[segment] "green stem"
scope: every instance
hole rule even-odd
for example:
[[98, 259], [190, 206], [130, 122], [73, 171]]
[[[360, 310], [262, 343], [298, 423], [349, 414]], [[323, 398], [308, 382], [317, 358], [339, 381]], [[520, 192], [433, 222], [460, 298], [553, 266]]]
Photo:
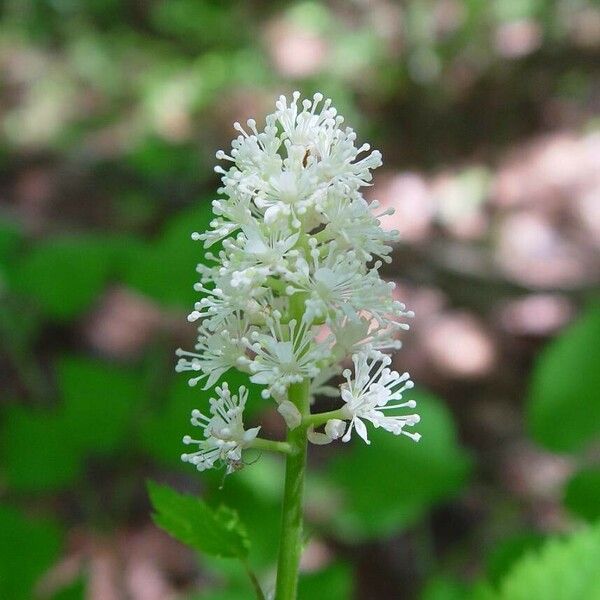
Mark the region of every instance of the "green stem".
[[[307, 449], [306, 427], [300, 426], [288, 432], [288, 443], [295, 449], [295, 453], [287, 455], [286, 466], [278, 564], [275, 600], [295, 600], [297, 595], [297, 587], [298, 573], [303, 541], [303, 499]], [[309, 379], [289, 387], [289, 400], [295, 404], [302, 414], [306, 414], [309, 409]]]
[[[286, 456], [286, 464], [277, 573], [275, 600], [296, 600], [297, 590], [298, 574], [303, 542], [303, 501], [307, 451], [307, 442], [306, 427], [301, 425], [288, 431], [287, 442], [294, 451]], [[310, 379], [290, 386], [287, 398], [296, 406], [303, 417], [310, 413]], [[290, 296], [290, 317], [299, 321], [303, 318], [306, 294], [298, 293]]]
[[344, 408], [342, 408], [335, 410], [326, 412], [311, 414], [305, 416], [302, 421], [302, 425], [306, 427], [311, 426], [309, 425], [318, 426], [324, 424], [328, 421], [332, 419], [338, 419], [343, 420], [348, 419], [348, 415]]
[[262, 438], [256, 438], [250, 443], [249, 447], [256, 449], [274, 452], [280, 452], [286, 454], [290, 454], [294, 452], [294, 450], [290, 444], [286, 442], [275, 441]]
[[245, 559], [241, 559], [245, 570], [250, 580], [256, 595], [257, 600], [266, 600], [258, 579], [255, 574], [250, 567], [249, 563]]

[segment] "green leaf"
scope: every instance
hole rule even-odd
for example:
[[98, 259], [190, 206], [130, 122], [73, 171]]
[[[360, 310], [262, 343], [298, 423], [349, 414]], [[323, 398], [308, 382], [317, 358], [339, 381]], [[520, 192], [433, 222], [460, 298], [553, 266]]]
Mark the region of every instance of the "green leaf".
[[214, 504], [221, 503], [235, 505], [248, 533], [249, 538], [252, 542], [252, 559], [254, 565], [269, 567], [276, 561], [278, 547], [282, 493], [282, 485], [284, 474], [284, 465], [282, 457], [265, 454], [255, 451], [248, 451], [248, 462], [254, 463], [225, 479], [223, 471], [212, 471], [203, 473], [203, 480], [209, 487], [207, 492], [210, 502]]
[[87, 597], [86, 592], [85, 579], [78, 579], [73, 582], [60, 589], [52, 596], [52, 600], [83, 600]]
[[568, 483], [566, 489], [564, 502], [566, 507], [573, 513], [590, 522], [600, 520], [600, 468], [596, 467], [582, 470], [575, 474]]
[[198, 278], [196, 270], [197, 264], [204, 261], [204, 250], [201, 243], [191, 240], [191, 234], [195, 231], [205, 231], [213, 217], [210, 202], [199, 202], [196, 206], [179, 214], [171, 220], [161, 237], [152, 243], [135, 245], [130, 248], [128, 261], [124, 266], [122, 277], [125, 283], [165, 306], [190, 310], [199, 295], [192, 289]]
[[437, 576], [426, 583], [420, 597], [420, 600], [465, 600], [467, 596], [467, 590], [465, 584], [452, 578], [441, 576]]
[[154, 522], [175, 538], [200, 552], [215, 556], [244, 559], [248, 555], [249, 543], [245, 530], [234, 511], [225, 507], [214, 510], [201, 500], [192, 496], [181, 494], [168, 487], [149, 482], [148, 488], [152, 504], [156, 512], [153, 515]]
[[79, 454], [70, 442], [70, 430], [64, 420], [50, 411], [35, 410], [22, 406], [11, 406], [5, 412], [5, 422], [1, 432], [0, 447], [8, 481], [12, 488], [22, 491], [35, 491], [60, 489], [72, 483], [81, 472], [81, 459]]
[[496, 600], [529, 600], [533, 599], [554, 600], [576, 600], [600, 598], [600, 524], [575, 533], [565, 538], [551, 539], [536, 553], [529, 553], [517, 563], [502, 582]]
[[298, 587], [298, 600], [311, 600], [325, 596], [329, 600], [345, 600], [354, 597], [352, 571], [348, 565], [341, 563], [336, 563], [325, 568], [319, 571], [301, 574]]
[[336, 533], [344, 538], [359, 539], [393, 535], [396, 531], [417, 521], [435, 504], [455, 495], [466, 481], [470, 468], [469, 455], [457, 444], [455, 430], [451, 416], [443, 404], [433, 396], [415, 391], [411, 395], [417, 402], [417, 411], [422, 417], [417, 429], [423, 436], [418, 444], [403, 436], [398, 437], [379, 429], [370, 429], [369, 434], [372, 443], [369, 447], [359, 439], [354, 439], [350, 451], [334, 457], [325, 472], [338, 487], [336, 508], [331, 517]]
[[494, 547], [487, 559], [486, 571], [490, 580], [494, 585], [498, 584], [501, 580], [510, 570], [527, 552], [538, 549], [542, 545], [546, 538], [539, 534], [532, 532], [528, 532], [519, 534], [501, 541]]
[[533, 372], [527, 403], [527, 418], [529, 428], [535, 440], [553, 451], [577, 451], [583, 448], [586, 444], [600, 435], [600, 350], [600, 306], [595, 306], [585, 314], [560, 337], [548, 346], [539, 356]]
[[138, 377], [126, 370], [102, 362], [72, 357], [64, 357], [58, 363], [57, 372], [59, 389], [63, 402], [61, 409], [68, 432], [69, 442], [81, 451], [93, 451], [97, 453], [108, 453], [114, 451], [123, 442], [127, 428], [144, 392]]
[[21, 260], [10, 276], [16, 290], [34, 299], [48, 316], [57, 320], [67, 320], [76, 316], [88, 308], [101, 291], [108, 277], [114, 255], [115, 249], [107, 240], [89, 236], [72, 236], [56, 237], [40, 243], [26, 256]]
[[103, 455], [115, 451], [121, 444], [126, 443], [126, 433], [142, 393], [139, 379], [131, 373], [104, 363], [78, 358], [64, 357], [59, 361], [57, 379], [62, 402], [57, 409], [40, 410], [22, 406], [10, 406], [7, 410], [0, 443], [0, 448], [9, 482], [14, 488], [25, 491], [56, 490], [69, 485], [81, 474], [84, 459], [91, 453]]
[[4, 220], [0, 220], [0, 265], [4, 265], [11, 257], [21, 240], [21, 233], [18, 227], [14, 224]]
[[33, 519], [25, 516], [13, 508], [0, 505], [0, 597], [12, 600], [29, 600], [34, 597], [33, 588], [38, 580], [57, 558], [62, 541], [61, 532], [57, 524], [52, 521], [37, 518]]

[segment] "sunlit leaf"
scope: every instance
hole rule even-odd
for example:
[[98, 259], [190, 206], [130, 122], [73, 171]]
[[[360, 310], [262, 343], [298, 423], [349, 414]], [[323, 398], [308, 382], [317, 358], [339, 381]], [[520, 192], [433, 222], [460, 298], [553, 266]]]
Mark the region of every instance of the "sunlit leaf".
[[536, 598], [547, 600], [576, 600], [600, 598], [600, 526], [596, 526], [577, 532], [565, 538], [550, 539], [538, 552], [531, 552], [519, 561], [503, 580], [496, 596], [497, 600], [529, 600]]
[[545, 537], [537, 533], [529, 532], [516, 535], [501, 541], [495, 545], [487, 559], [487, 565], [486, 569], [488, 578], [493, 584], [497, 584], [510, 570], [527, 552], [538, 549], [544, 543]]

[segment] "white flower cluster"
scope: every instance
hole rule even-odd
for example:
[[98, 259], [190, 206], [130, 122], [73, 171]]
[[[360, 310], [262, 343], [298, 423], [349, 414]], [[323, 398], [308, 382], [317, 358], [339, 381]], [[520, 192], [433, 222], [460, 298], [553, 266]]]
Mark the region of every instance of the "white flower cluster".
[[[364, 419], [393, 433], [410, 435], [403, 428], [418, 423], [418, 416], [390, 416], [383, 411], [415, 406], [413, 402], [396, 403], [412, 383], [389, 368], [390, 358], [382, 353], [399, 347], [397, 331], [408, 327], [403, 320], [413, 315], [393, 297], [394, 284], [382, 281], [379, 272], [383, 262], [390, 262], [391, 244], [398, 232], [384, 232], [380, 226], [377, 202], [367, 203], [360, 190], [372, 180], [371, 170], [381, 165], [381, 155], [366, 144], [356, 147], [356, 135], [321, 93], [300, 102], [300, 93], [294, 92], [290, 103], [282, 95], [261, 131], [254, 120], [247, 120], [247, 128], [234, 124], [239, 133], [228, 153], [219, 150], [217, 157], [229, 164], [215, 169], [222, 177], [221, 198], [212, 202], [215, 216], [208, 231], [191, 235], [205, 244], [207, 264], [198, 265], [199, 281], [194, 288], [202, 294], [188, 318], [199, 323], [195, 352], [178, 351], [177, 371], [191, 371], [190, 385], [202, 382], [205, 389], [211, 388], [231, 367], [246, 372], [252, 382], [263, 386], [262, 397], [275, 399], [290, 428], [302, 421], [287, 397], [289, 387], [309, 378], [312, 396], [337, 393], [327, 382], [341, 371], [340, 362], [352, 355], [356, 372], [354, 381], [345, 370], [346, 384], [336, 390], [344, 402], [343, 419], [332, 419], [323, 433], [308, 428], [309, 438], [319, 444], [340, 437], [346, 441], [354, 430], [367, 441]], [[200, 442], [200, 452], [183, 457], [203, 469], [214, 464], [216, 459], [236, 461], [248, 440], [240, 415], [247, 393], [240, 390], [240, 402], [234, 406], [225, 385], [211, 406], [213, 417], [205, 428], [207, 439]], [[224, 436], [222, 423], [215, 425], [217, 417], [228, 423]], [[230, 421], [224, 417], [233, 411]]]
[[230, 393], [226, 382], [220, 387], [215, 388], [219, 398], [211, 398], [209, 402], [210, 406], [210, 417], [203, 414], [198, 410], [193, 410], [191, 421], [192, 425], [202, 428], [204, 433], [204, 439], [196, 440], [187, 435], [183, 439], [183, 443], [187, 445], [198, 445], [198, 451], [181, 455], [182, 461], [194, 464], [199, 471], [211, 468], [216, 464], [226, 464], [228, 472], [233, 471], [242, 458], [242, 449], [246, 447], [257, 437], [260, 427], [245, 430], [243, 424], [243, 412], [249, 391], [244, 387], [239, 388], [239, 397]]

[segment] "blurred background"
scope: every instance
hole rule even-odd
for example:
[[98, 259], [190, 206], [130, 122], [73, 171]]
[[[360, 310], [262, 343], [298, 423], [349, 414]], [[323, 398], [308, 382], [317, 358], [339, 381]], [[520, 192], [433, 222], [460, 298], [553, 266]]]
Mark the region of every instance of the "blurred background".
[[[239, 566], [194, 555], [152, 525], [144, 480], [155, 479], [238, 509], [254, 543], [250, 560], [263, 582], [273, 581], [283, 464], [267, 455], [224, 481], [222, 473], [198, 474], [178, 460], [191, 409], [204, 405], [205, 395], [174, 375], [174, 348], [192, 346], [194, 330], [184, 319], [194, 299], [195, 264], [203, 259], [201, 245], [190, 240], [190, 232], [206, 228], [218, 182], [213, 170], [215, 150], [229, 147], [233, 121], [267, 115], [279, 93], [323, 91], [360, 135], [383, 152], [384, 162], [366, 196], [397, 210], [383, 225], [400, 231], [402, 240], [385, 275], [398, 283], [398, 295], [417, 315], [395, 364], [419, 382], [422, 442], [377, 435], [370, 448], [358, 443], [311, 448], [307, 503], [308, 534], [301, 584], [301, 599], [461, 599], [483, 580], [494, 588], [528, 550], [600, 518], [600, 310], [597, 292], [600, 257], [600, 12], [593, 0], [367, 0], [312, 2], [165, 0], [3, 0], [0, 8], [0, 599], [244, 600], [252, 595]], [[252, 417], [274, 436], [284, 434], [269, 406], [256, 401]]]

